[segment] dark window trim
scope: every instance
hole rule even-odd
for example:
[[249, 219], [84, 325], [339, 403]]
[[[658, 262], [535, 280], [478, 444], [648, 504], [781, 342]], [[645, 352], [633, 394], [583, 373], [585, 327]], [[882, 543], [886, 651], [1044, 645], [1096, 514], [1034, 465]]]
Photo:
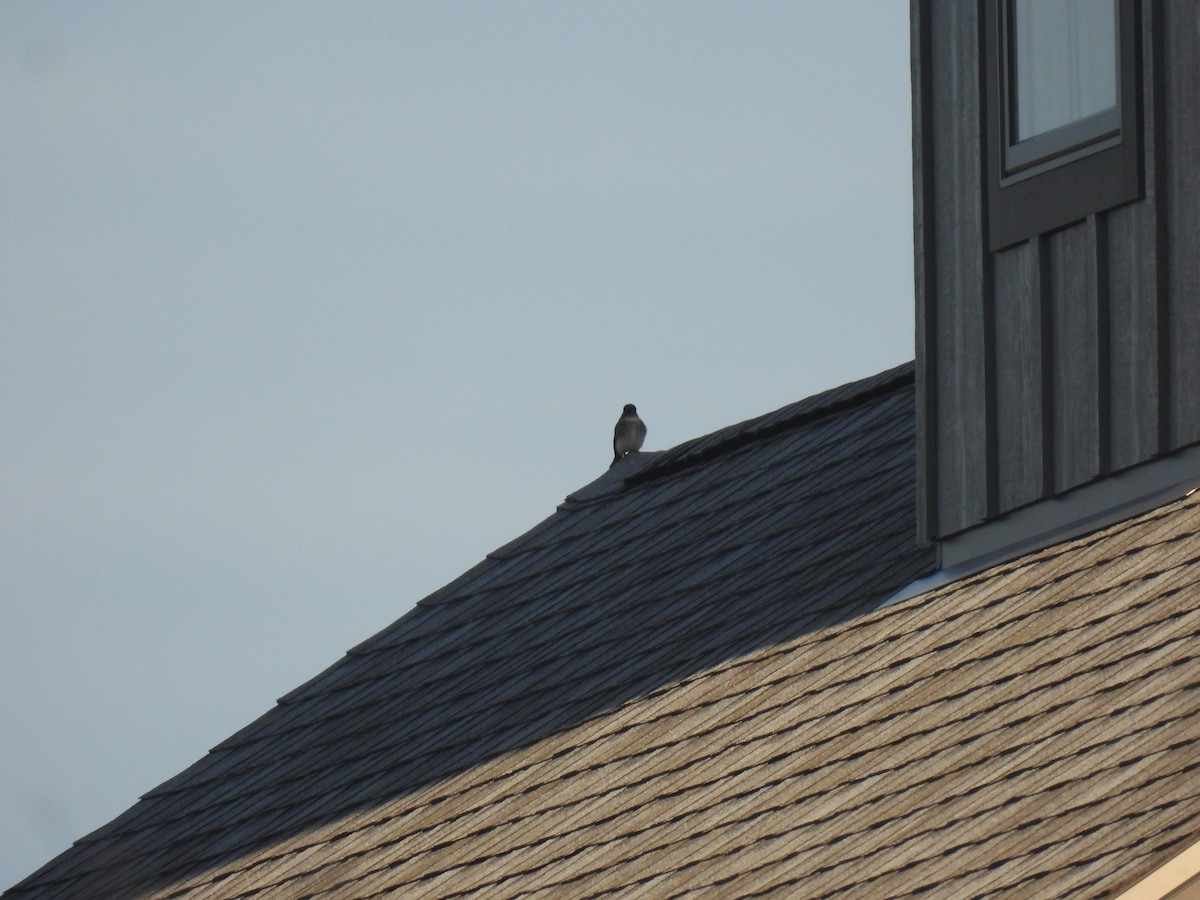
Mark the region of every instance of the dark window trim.
[[1077, 121], [1016, 143], [1005, 138], [1001, 179], [1001, 185], [1006, 186], [1022, 179], [1092, 153], [1120, 143], [1122, 134], [1120, 110], [1112, 109]]
[[1137, 0], [1118, 0], [1119, 83], [1118, 110], [1093, 116], [1014, 145], [1009, 143], [1010, 119], [1009, 85], [1010, 45], [1006, 34], [1010, 8], [1009, 0], [987, 0], [985, 30], [986, 101], [985, 105], [989, 248], [993, 252], [1083, 219], [1093, 214], [1139, 198], [1142, 194], [1138, 48], [1139, 38]]

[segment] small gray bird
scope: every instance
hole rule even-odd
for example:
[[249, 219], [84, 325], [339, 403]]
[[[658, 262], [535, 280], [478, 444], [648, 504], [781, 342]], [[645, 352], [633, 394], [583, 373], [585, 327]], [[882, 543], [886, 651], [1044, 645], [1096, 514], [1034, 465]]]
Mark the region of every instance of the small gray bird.
[[614, 456], [613, 465], [628, 453], [640, 450], [646, 437], [647, 430], [645, 424], [638, 415], [634, 404], [626, 404], [621, 415], [614, 429], [613, 444]]

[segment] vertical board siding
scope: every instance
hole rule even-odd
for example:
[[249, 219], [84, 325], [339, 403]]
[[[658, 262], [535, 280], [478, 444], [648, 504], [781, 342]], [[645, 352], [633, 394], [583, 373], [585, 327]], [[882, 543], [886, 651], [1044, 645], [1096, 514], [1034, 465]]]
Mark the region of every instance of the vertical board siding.
[[916, 308], [915, 320], [917, 421], [916, 434], [917, 468], [917, 540], [922, 544], [938, 533], [936, 510], [936, 369], [934, 365], [936, 314], [935, 244], [933, 238], [933, 166], [931, 112], [930, 19], [922, 0], [910, 0], [910, 29], [913, 129], [914, 242], [914, 265]]
[[1168, 231], [1169, 183], [1167, 179], [1166, 107], [1165, 96], [1165, 23], [1161, 2], [1143, 3], [1143, 53], [1148, 54], [1143, 63], [1143, 107], [1148, 120], [1143, 129], [1151, 132], [1152, 146], [1143, 163], [1150, 168], [1148, 190], [1155, 191], [1154, 215], [1155, 235], [1154, 239], [1156, 312], [1157, 330], [1156, 352], [1157, 428], [1155, 453], [1166, 453], [1171, 445], [1171, 392], [1169, 312], [1170, 275], [1168, 263]]
[[979, 6], [974, 3], [937, 4], [931, 33], [933, 160], [935, 179], [933, 186], [934, 237], [937, 295], [934, 360], [937, 401], [935, 441], [937, 457], [938, 522], [941, 533], [954, 533], [987, 516], [987, 420], [984, 358], [985, 326], [983, 287], [983, 190], [979, 136]]
[[1084, 222], [1048, 236], [1052, 317], [1052, 359], [1054, 435], [1054, 488], [1056, 493], [1075, 487], [1095, 477], [1099, 473], [1098, 356], [1098, 338], [1092, 237], [1094, 232]]
[[1169, 289], [1168, 304], [1170, 423], [1170, 450], [1200, 441], [1200, 4], [1192, 0], [1172, 0], [1163, 4], [1162, 48], [1166, 51], [1162, 59], [1165, 155], [1165, 180], [1166, 252]]
[[1111, 472], [1111, 375], [1110, 284], [1108, 242], [1108, 220], [1104, 212], [1088, 217], [1088, 244], [1092, 269], [1093, 297], [1093, 311], [1096, 321], [1095, 352], [1096, 356], [1096, 427], [1097, 477]]
[[1109, 464], [1114, 472], [1146, 460], [1158, 453], [1159, 405], [1146, 399], [1157, 396], [1159, 375], [1159, 280], [1155, 205], [1158, 201], [1150, 148], [1146, 148], [1146, 202], [1119, 207], [1107, 213], [1107, 243], [1098, 250], [1107, 254], [1108, 312]]
[[1043, 492], [1043, 390], [1041, 310], [1034, 245], [1025, 242], [995, 255], [994, 272], [995, 298], [996, 390], [995, 396], [999, 504], [1000, 510], [1010, 510], [1038, 499]]
[[1167, 0], [1140, 3], [1141, 37], [1143, 198], [995, 254], [985, 253], [983, 171], [981, 21], [985, 0], [912, 0], [914, 65], [914, 159], [920, 401], [925, 538], [945, 538], [1004, 513], [1200, 441], [1200, 1]]
[[1048, 235], [1040, 235], [1032, 244], [1034, 256], [1033, 268], [1036, 281], [1037, 306], [1039, 313], [1039, 343], [1041, 355], [1041, 391], [1040, 400], [1041, 416], [1042, 456], [1041, 463], [1042, 479], [1041, 496], [1053, 495], [1055, 478], [1054, 375], [1052, 363], [1054, 342], [1053, 299], [1051, 276], [1051, 254]]
[[1107, 226], [1106, 244], [1098, 249], [1107, 254], [1109, 432], [1108, 443], [1110, 469], [1116, 472], [1152, 458], [1164, 450], [1167, 379], [1162, 377], [1167, 361], [1165, 315], [1166, 284], [1164, 195], [1161, 90], [1162, 46], [1161, 3], [1142, 3], [1142, 141], [1143, 201], [1115, 208], [1105, 214]]

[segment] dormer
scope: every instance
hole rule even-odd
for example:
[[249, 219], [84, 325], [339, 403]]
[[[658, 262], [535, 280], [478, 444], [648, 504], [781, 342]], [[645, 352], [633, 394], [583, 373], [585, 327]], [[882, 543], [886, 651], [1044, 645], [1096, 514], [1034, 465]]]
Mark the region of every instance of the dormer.
[[1189, 0], [912, 0], [912, 27], [920, 538], [940, 543], [944, 569], [1053, 540], [1186, 491], [1200, 482], [1200, 3]]

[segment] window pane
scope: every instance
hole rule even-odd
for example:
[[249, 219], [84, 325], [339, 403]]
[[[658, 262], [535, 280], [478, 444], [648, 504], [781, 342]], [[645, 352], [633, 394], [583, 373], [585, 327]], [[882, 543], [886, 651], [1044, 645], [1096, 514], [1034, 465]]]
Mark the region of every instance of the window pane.
[[1116, 109], [1118, 53], [1116, 40], [1117, 0], [1013, 0], [1012, 30], [1015, 46], [1016, 139], [1020, 141], [1096, 114]]

